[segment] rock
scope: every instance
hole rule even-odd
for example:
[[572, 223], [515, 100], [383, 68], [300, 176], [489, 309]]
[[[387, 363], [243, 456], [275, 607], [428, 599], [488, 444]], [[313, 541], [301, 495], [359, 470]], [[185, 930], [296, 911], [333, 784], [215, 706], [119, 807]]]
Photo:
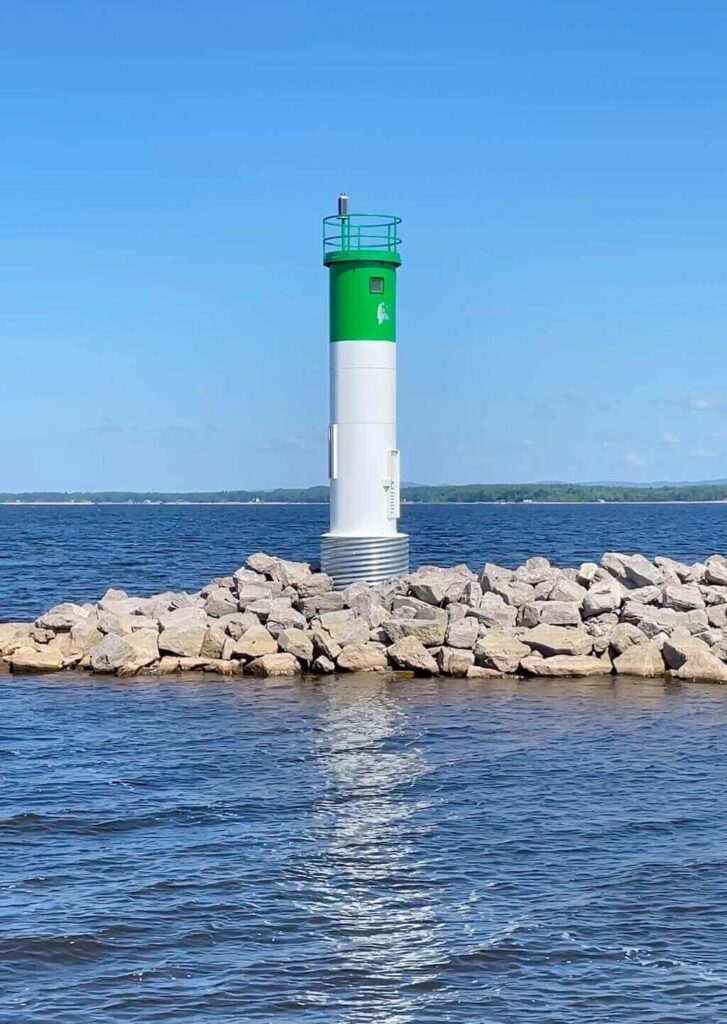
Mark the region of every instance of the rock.
[[382, 623], [382, 627], [390, 641], [394, 643], [407, 637], [413, 637], [419, 640], [426, 646], [440, 646], [444, 644], [448, 625], [448, 618], [445, 611], [439, 617], [428, 619], [421, 618], [409, 619], [400, 619], [389, 618]]
[[709, 624], [714, 627], [722, 629], [727, 628], [727, 605], [710, 606], [706, 612]]
[[698, 572], [694, 566], [689, 566], [685, 564], [666, 557], [659, 556], [654, 559], [656, 565], [667, 573], [672, 574], [678, 578], [681, 582], [692, 582], [697, 580], [703, 573], [703, 567]]
[[471, 679], [498, 679], [502, 678], [502, 673], [494, 669], [487, 668], [476, 664], [471, 666], [467, 669], [466, 678]]
[[270, 601], [281, 593], [282, 589], [281, 585], [272, 581], [263, 580], [254, 584], [248, 584], [238, 588], [238, 606], [239, 610], [244, 611], [261, 602]]
[[686, 661], [675, 672], [676, 678], [697, 682], [718, 682], [723, 683], [727, 682], [727, 666], [710, 652], [693, 652]]
[[652, 642], [647, 642], [630, 646], [614, 660], [615, 671], [620, 675], [628, 675], [646, 678], [655, 678], [664, 675], [665, 665], [661, 652], [656, 644]]
[[72, 650], [82, 656], [87, 654], [102, 641], [103, 635], [97, 627], [98, 619], [89, 617], [88, 619], [76, 623], [71, 629], [69, 635]]
[[500, 673], [513, 673], [517, 671], [521, 660], [529, 656], [531, 652], [531, 648], [506, 631], [493, 631], [477, 642], [474, 652], [476, 662], [484, 667], [493, 668]]
[[167, 612], [159, 617], [160, 628], [164, 631], [171, 629], [180, 629], [197, 626], [207, 627], [207, 615], [203, 608], [191, 607], [186, 607]]
[[237, 612], [219, 617], [216, 624], [218, 628], [222, 629], [231, 637], [237, 641], [249, 627], [253, 625], [260, 625], [260, 620], [252, 613], [247, 611], [243, 612]]
[[268, 653], [254, 659], [246, 667], [246, 672], [254, 676], [264, 677], [283, 676], [294, 676], [300, 673], [301, 668], [296, 658], [291, 653]]
[[34, 647], [30, 646], [28, 641], [28, 646], [20, 646], [7, 656], [6, 660], [12, 672], [17, 674], [26, 673], [42, 673], [60, 671], [66, 663], [66, 658], [61, 650], [49, 648], [48, 646]]
[[541, 610], [546, 606], [546, 601], [535, 601], [522, 606], [518, 611], [517, 616], [517, 625], [526, 628], [532, 628], [540, 623]]
[[633, 589], [628, 592], [628, 601], [644, 604], [659, 604], [663, 595], [662, 589], [657, 586], [646, 586], [644, 587], [638, 587]]
[[[264, 553], [253, 553], [246, 560], [246, 566], [251, 570], [258, 574], [269, 574], [279, 561], [276, 557], [270, 556]], [[239, 575], [236, 572], [235, 576]]]
[[548, 582], [552, 585], [556, 582], [559, 570], [552, 568], [548, 559], [536, 557], [528, 559], [524, 565], [517, 568], [514, 574], [514, 578], [520, 582], [535, 586]]
[[232, 676], [235, 672], [239, 670], [241, 663], [223, 659], [208, 659], [203, 666], [203, 671], [208, 672], [213, 672], [220, 675], [227, 676]]
[[420, 675], [432, 675], [438, 673], [438, 664], [420, 640], [410, 636], [398, 640], [389, 647], [387, 653], [390, 661], [398, 668], [412, 671]]
[[581, 565], [577, 572], [576, 581], [586, 589], [594, 582], [602, 578], [601, 573], [603, 572], [602, 568], [595, 563], [591, 562], [586, 562]]
[[104, 634], [128, 635], [133, 632], [134, 620], [136, 617], [128, 615], [116, 615], [115, 613], [106, 611], [99, 611], [96, 620], [97, 628]]
[[263, 625], [251, 626], [235, 644], [234, 652], [236, 656], [255, 659], [274, 654], [278, 651], [278, 643]]
[[222, 659], [223, 652], [228, 639], [230, 639], [225, 631], [218, 626], [213, 626], [206, 629], [198, 657], [214, 660]]
[[369, 625], [365, 620], [357, 618], [350, 618], [350, 619], [332, 623], [326, 628], [333, 641], [343, 647], [351, 644], [364, 643], [368, 640], [370, 629]]
[[619, 623], [612, 628], [608, 636], [610, 647], [617, 655], [622, 653], [635, 644], [645, 643], [648, 640], [646, 636], [637, 626], [630, 623]]
[[299, 609], [306, 618], [310, 619], [321, 613], [344, 609], [345, 603], [344, 595], [340, 592], [332, 591], [321, 595], [305, 598], [299, 602]]
[[486, 592], [478, 608], [472, 608], [470, 614], [482, 624], [489, 628], [514, 628], [519, 610], [513, 606], [506, 604], [502, 597], [491, 592]]
[[582, 614], [585, 619], [620, 609], [622, 601], [622, 590], [616, 581], [595, 583], [585, 596], [582, 607]]
[[446, 600], [458, 602], [467, 583], [475, 581], [475, 577], [466, 567], [458, 566], [449, 569], [445, 568], [427, 567], [409, 576], [408, 583], [410, 593], [417, 598], [429, 604], [438, 606], [443, 604]]
[[307, 563], [278, 559], [276, 565], [268, 572], [273, 580], [280, 583], [284, 587], [298, 587], [308, 582], [313, 574], [310, 565]]
[[668, 667], [672, 669], [679, 669], [691, 656], [711, 652], [707, 643], [693, 636], [685, 637], [670, 637], [665, 640], [662, 647], [662, 654]]
[[70, 631], [73, 625], [88, 618], [90, 613], [78, 604], [67, 602], [55, 606], [36, 620], [36, 625], [42, 628], [51, 630], [55, 632], [62, 631]]
[[347, 671], [359, 671], [364, 672], [382, 670], [388, 666], [387, 656], [381, 648], [368, 642], [362, 643], [352, 643], [343, 648], [337, 660], [338, 667]]
[[444, 674], [450, 676], [462, 677], [466, 676], [468, 669], [475, 663], [475, 656], [472, 651], [442, 647], [437, 654], [437, 661], [440, 671]]
[[542, 602], [539, 615], [540, 622], [552, 625], [563, 626], [580, 625], [581, 621], [580, 605], [575, 602], [547, 600], [547, 602]]
[[705, 607], [705, 602], [697, 584], [682, 584], [680, 585], [669, 585], [664, 588], [662, 600], [664, 606], [681, 611], [687, 611], [697, 609], [701, 609]]
[[283, 652], [291, 654], [300, 661], [306, 664], [310, 664], [314, 658], [314, 645], [309, 635], [298, 628], [289, 628], [280, 632], [277, 639], [280, 648]]
[[131, 654], [119, 667], [116, 673], [120, 676], [131, 676], [157, 661], [160, 655], [158, 644], [159, 633], [155, 630], [142, 630], [136, 631], [129, 636], [120, 639], [131, 648]]
[[182, 657], [199, 657], [207, 632], [206, 624], [199, 625], [182, 625], [165, 629], [159, 634], [158, 643], [161, 652], [176, 655]]
[[98, 604], [98, 611], [110, 611], [118, 615], [152, 615], [155, 607], [155, 600], [151, 598], [142, 598], [128, 597], [124, 599], [118, 599], [108, 602], [102, 599]]
[[727, 586], [727, 564], [723, 561], [717, 558], [709, 558], [705, 564], [704, 577], [708, 583], [723, 586]]
[[333, 591], [334, 580], [328, 574], [321, 572], [315, 572], [301, 580], [297, 588], [299, 596], [303, 599], [317, 597], [329, 594]]
[[628, 579], [635, 583], [640, 587], [651, 586], [658, 586], [663, 580], [663, 571], [652, 563], [642, 555], [636, 554], [626, 559], [624, 563], [625, 572]]
[[593, 647], [593, 638], [583, 630], [550, 625], [542, 624], [523, 632], [522, 641], [531, 648], [539, 651], [547, 657], [560, 654], [581, 655], [586, 655], [590, 653]]
[[19, 647], [27, 646], [32, 630], [31, 624], [10, 622], [11, 623], [0, 623], [0, 655], [5, 655], [10, 654]]
[[460, 601], [469, 607], [479, 607], [483, 596], [483, 591], [479, 582], [475, 581], [471, 581], [465, 584]]
[[585, 588], [575, 581], [564, 577], [559, 577], [556, 581], [548, 596], [548, 602], [570, 603], [574, 603], [580, 608], [588, 592]]
[[333, 661], [336, 660], [341, 652], [341, 646], [333, 640], [327, 632], [322, 629], [314, 629], [312, 633], [312, 640], [315, 652], [324, 656]]
[[606, 552], [602, 557], [601, 562], [601, 566], [607, 570], [612, 576], [618, 579], [625, 579], [627, 575], [625, 566], [628, 556], [620, 553], [612, 552]]
[[522, 670], [532, 675], [544, 677], [577, 677], [604, 676], [610, 674], [611, 670], [610, 661], [604, 662], [595, 657], [574, 655], [557, 655], [547, 658], [531, 656], [523, 659], [520, 666]]
[[486, 588], [486, 579], [482, 583], [483, 588], [496, 595], [501, 597], [507, 605], [518, 608], [535, 600], [535, 590], [531, 585], [517, 581], [505, 581], [496, 577], [490, 580]]
[[169, 656], [163, 656], [154, 668], [157, 673], [162, 675], [171, 674], [179, 671], [180, 665], [180, 658]]
[[96, 673], [114, 673], [134, 657], [135, 652], [130, 640], [132, 635], [125, 636], [109, 633], [103, 639], [90, 653], [91, 668]]
[[191, 671], [198, 672], [203, 670], [208, 663], [206, 659], [199, 657], [180, 657], [178, 660], [178, 670], [184, 672]]
[[366, 585], [356, 584], [347, 589], [347, 600], [351, 609], [357, 617], [366, 621], [370, 628], [378, 628], [389, 614], [379, 593]]
[[217, 588], [211, 591], [205, 602], [204, 609], [207, 616], [217, 618], [221, 616], [235, 613], [238, 609], [238, 598], [230, 590], [222, 588]]
[[274, 636], [278, 636], [280, 632], [286, 629], [291, 629], [304, 630], [307, 626], [307, 621], [302, 613], [289, 606], [281, 608], [274, 607], [278, 603], [274, 601], [266, 623], [268, 631]]
[[446, 643], [453, 648], [467, 649], [472, 650], [477, 642], [479, 634], [479, 625], [478, 620], [470, 616], [468, 616], [459, 620], [451, 621], [446, 632]]
[[311, 667], [313, 672], [320, 674], [330, 674], [334, 672], [336, 668], [335, 663], [324, 655], [319, 655], [313, 662]]
[[119, 589], [109, 588], [102, 597], [100, 601], [110, 603], [116, 601], [122, 601], [129, 597], [126, 591]]

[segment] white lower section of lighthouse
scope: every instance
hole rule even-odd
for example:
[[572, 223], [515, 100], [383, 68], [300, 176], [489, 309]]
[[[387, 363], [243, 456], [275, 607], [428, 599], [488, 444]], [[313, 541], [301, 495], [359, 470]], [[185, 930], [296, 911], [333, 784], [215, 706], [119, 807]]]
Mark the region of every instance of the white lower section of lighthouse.
[[400, 513], [399, 453], [396, 444], [396, 343], [357, 340], [331, 342], [331, 418], [329, 436], [330, 529], [322, 538], [322, 569], [331, 575], [339, 589], [359, 580], [375, 583], [408, 572], [408, 537], [398, 532], [397, 524]]

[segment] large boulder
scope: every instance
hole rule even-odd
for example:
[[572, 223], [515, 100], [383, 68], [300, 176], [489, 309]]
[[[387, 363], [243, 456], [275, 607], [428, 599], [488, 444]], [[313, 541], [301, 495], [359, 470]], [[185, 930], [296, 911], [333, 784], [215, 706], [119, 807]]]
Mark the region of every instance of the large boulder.
[[311, 598], [318, 597], [332, 593], [334, 582], [331, 576], [323, 572], [316, 572], [303, 577], [297, 585], [296, 588], [301, 598]]
[[601, 566], [608, 571], [611, 576], [622, 580], [627, 578], [626, 565], [629, 556], [621, 553], [613, 552], [605, 552], [601, 559]]
[[86, 620], [90, 614], [88, 609], [71, 602], [66, 602], [53, 607], [42, 615], [36, 621], [36, 625], [42, 628], [54, 631], [69, 631], [76, 623]]
[[471, 609], [470, 614], [482, 624], [488, 628], [511, 628], [515, 626], [518, 614], [518, 609], [511, 605], [506, 604], [502, 597], [491, 592], [486, 592], [483, 596], [479, 606]]
[[446, 634], [446, 643], [449, 647], [469, 650], [473, 649], [478, 638], [479, 634], [479, 623], [476, 618], [469, 616], [450, 621]]
[[335, 662], [341, 652], [341, 645], [334, 641], [328, 632], [322, 628], [317, 628], [312, 630], [312, 640], [315, 653], [326, 657], [330, 660]]
[[522, 641], [532, 649], [539, 651], [546, 657], [560, 654], [577, 655], [589, 655], [593, 648], [593, 639], [584, 629], [575, 629], [564, 627], [541, 624], [533, 628], [524, 631], [522, 635]]
[[31, 646], [29, 641], [26, 646], [20, 646], [7, 656], [6, 660], [12, 672], [17, 674], [26, 673], [41, 673], [60, 671], [66, 663], [65, 655], [61, 650], [49, 648], [47, 645]]
[[28, 644], [29, 639], [32, 628], [32, 624], [28, 623], [8, 622], [10, 623], [0, 623], [0, 656], [10, 654], [16, 649]]
[[549, 592], [547, 600], [551, 602], [575, 603], [580, 606], [583, 602], [588, 592], [586, 588], [582, 586], [576, 581], [564, 576], [561, 576], [556, 579], [553, 587]]
[[705, 601], [697, 584], [672, 584], [665, 587], [663, 591], [662, 602], [665, 607], [675, 609], [679, 611], [687, 611], [705, 608]]
[[211, 626], [206, 630], [200, 651], [198, 656], [211, 660], [217, 660], [222, 658], [226, 643], [231, 639], [223, 629], [218, 626]]
[[226, 588], [219, 587], [212, 590], [205, 601], [204, 610], [207, 616], [215, 618], [229, 614], [233, 614], [238, 611], [238, 598], [232, 591]]
[[723, 586], [727, 586], [727, 562], [718, 557], [713, 557], [706, 560], [704, 572], [704, 577], [707, 583]]
[[458, 649], [447, 647], [440, 647], [437, 653], [437, 662], [441, 672], [445, 675], [459, 677], [465, 677], [469, 668], [475, 663], [475, 656], [473, 651]]
[[614, 664], [615, 671], [620, 675], [628, 675], [646, 678], [653, 678], [663, 676], [665, 671], [665, 664], [660, 650], [656, 643], [652, 642], [631, 645], [620, 655], [615, 659]]
[[611, 671], [610, 661], [603, 661], [595, 657], [579, 655], [557, 655], [547, 658], [532, 656], [523, 659], [521, 663], [521, 669], [531, 675], [542, 677], [584, 677], [609, 675]]
[[505, 603], [517, 609], [518, 608], [535, 600], [535, 588], [529, 584], [514, 580], [503, 580], [497, 577], [489, 579], [484, 575], [481, 582], [484, 591], [492, 593], [502, 598]]
[[163, 630], [184, 628], [194, 626], [199, 626], [206, 627], [207, 623], [207, 614], [203, 608], [193, 607], [186, 607], [173, 610], [164, 614], [159, 617], [160, 628]]
[[670, 637], [665, 640], [662, 647], [662, 653], [667, 666], [674, 670], [678, 669], [691, 657], [705, 653], [710, 653], [709, 645], [697, 637], [689, 635], [685, 637]]
[[142, 669], [151, 665], [159, 659], [160, 655], [158, 643], [159, 635], [156, 630], [141, 630], [133, 632], [130, 636], [122, 638], [122, 642], [128, 645], [131, 650], [130, 655], [118, 669], [118, 676], [127, 676], [134, 675]]
[[550, 600], [542, 602], [539, 611], [539, 622], [547, 624], [561, 626], [575, 626], [581, 624], [581, 612], [579, 603], [568, 601], [556, 601]]
[[521, 661], [530, 655], [531, 648], [507, 632], [493, 630], [477, 641], [474, 651], [476, 662], [484, 667], [493, 668], [502, 673], [513, 673], [517, 671]]
[[240, 639], [236, 641], [234, 650], [237, 657], [256, 659], [268, 654], [275, 654], [278, 650], [278, 642], [263, 625], [253, 625], [247, 629]]
[[158, 641], [159, 649], [162, 653], [194, 658], [199, 657], [207, 631], [206, 620], [205, 616], [205, 623], [174, 626], [164, 629], [159, 635]]
[[337, 659], [338, 668], [348, 671], [358, 671], [363, 672], [384, 670], [388, 665], [387, 657], [382, 648], [374, 643], [352, 643], [343, 648]]
[[277, 640], [280, 648], [283, 652], [291, 654], [305, 664], [310, 664], [314, 659], [314, 646], [311, 637], [305, 632], [297, 628], [289, 628], [281, 631], [278, 635]]
[[625, 559], [624, 566], [626, 577], [639, 587], [652, 586], [657, 586], [662, 583], [664, 576], [663, 571], [642, 555], [637, 554]]
[[129, 641], [131, 634], [125, 636], [109, 633], [103, 639], [90, 653], [90, 664], [93, 671], [100, 673], [114, 673], [133, 657], [134, 649]]
[[582, 608], [582, 614], [585, 619], [607, 613], [619, 609], [623, 599], [621, 586], [615, 580], [611, 579], [607, 581], [600, 581], [594, 584], [584, 597]]
[[617, 655], [621, 654], [632, 646], [647, 642], [648, 638], [636, 625], [629, 623], [618, 623], [611, 628], [608, 633], [608, 639], [610, 647]]
[[727, 683], [727, 666], [710, 652], [699, 651], [692, 653], [682, 665], [675, 671], [675, 676], [680, 679], [697, 682], [714, 682]]
[[387, 651], [388, 659], [398, 668], [408, 670], [420, 675], [432, 675], [438, 673], [438, 664], [422, 642], [414, 637], [410, 636], [401, 639], [392, 644]]
[[296, 658], [291, 653], [268, 653], [254, 659], [246, 667], [245, 671], [254, 676], [264, 677], [279, 676], [294, 676], [300, 673], [301, 668]]

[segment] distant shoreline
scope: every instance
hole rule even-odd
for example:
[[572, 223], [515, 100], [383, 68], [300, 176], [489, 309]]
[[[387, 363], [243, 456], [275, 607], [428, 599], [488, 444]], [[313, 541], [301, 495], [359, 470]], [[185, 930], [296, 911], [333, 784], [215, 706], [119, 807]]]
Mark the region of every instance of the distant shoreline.
[[[30, 501], [0, 501], [0, 507], [162, 507], [218, 507], [327, 506], [329, 502], [321, 501], [150, 501], [52, 501], [48, 500]], [[403, 501], [402, 504], [408, 507], [439, 506], [527, 506], [588, 505], [604, 506], [625, 505], [727, 505], [727, 497], [713, 499], [653, 499], [571, 500], [559, 499], [547, 500], [541, 499], [486, 501]]]

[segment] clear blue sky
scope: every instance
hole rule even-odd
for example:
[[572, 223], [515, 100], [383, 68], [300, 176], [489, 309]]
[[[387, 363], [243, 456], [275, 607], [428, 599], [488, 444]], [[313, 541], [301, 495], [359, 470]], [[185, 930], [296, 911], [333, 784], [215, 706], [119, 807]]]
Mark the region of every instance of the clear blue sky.
[[319, 223], [343, 188], [356, 211], [396, 212], [404, 218], [399, 310], [399, 417], [404, 479], [419, 482], [704, 479], [727, 477], [727, 65], [727, 9], [721, 0], [476, 0], [440, 2], [247, 2], [243, 0], [4, 0], [0, 14], [0, 102], [2, 118], [0, 328], [2, 343], [0, 489], [217, 489], [324, 483], [327, 412], [326, 274], [320, 263]]

